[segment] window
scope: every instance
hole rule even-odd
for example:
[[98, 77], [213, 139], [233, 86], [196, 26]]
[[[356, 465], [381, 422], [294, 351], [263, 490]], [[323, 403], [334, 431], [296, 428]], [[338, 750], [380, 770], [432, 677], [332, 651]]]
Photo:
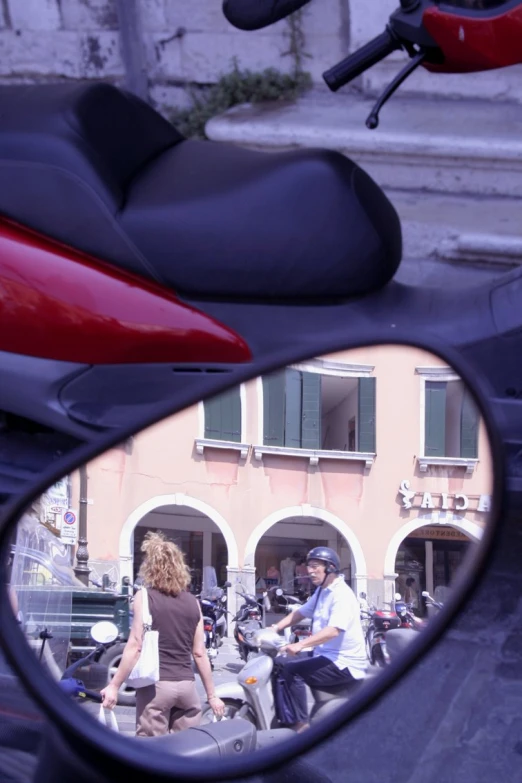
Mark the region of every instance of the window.
[[263, 442], [265, 446], [272, 446], [318, 450], [375, 453], [375, 377], [358, 378], [329, 375], [292, 369], [287, 370], [263, 377]]
[[438, 457], [476, 459], [478, 454], [478, 435], [479, 413], [471, 396], [461, 380], [441, 381], [427, 381], [425, 383], [425, 437], [424, 456], [429, 457]]
[[211, 398], [204, 402], [204, 439], [241, 443], [241, 407], [240, 386], [231, 389], [224, 393]]

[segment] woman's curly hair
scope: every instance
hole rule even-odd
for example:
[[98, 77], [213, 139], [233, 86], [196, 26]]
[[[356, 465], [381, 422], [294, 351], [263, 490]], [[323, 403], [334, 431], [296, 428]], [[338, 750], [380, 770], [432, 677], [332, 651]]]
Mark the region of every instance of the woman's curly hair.
[[168, 541], [162, 533], [149, 531], [146, 535], [140, 549], [146, 554], [140, 569], [140, 574], [146, 586], [166, 594], [175, 596], [187, 589], [191, 581], [191, 576], [188, 566], [186, 565], [183, 552], [175, 543]]

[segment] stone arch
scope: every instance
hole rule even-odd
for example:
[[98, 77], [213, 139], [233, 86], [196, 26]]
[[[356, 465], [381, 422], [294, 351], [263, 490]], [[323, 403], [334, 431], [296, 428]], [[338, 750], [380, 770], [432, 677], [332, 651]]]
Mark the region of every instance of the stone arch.
[[132, 579], [132, 564], [133, 558], [132, 539], [135, 528], [144, 516], [160, 507], [172, 505], [185, 506], [195, 509], [213, 521], [221, 531], [227, 545], [229, 567], [237, 568], [239, 563], [238, 548], [234, 534], [230, 526], [218, 511], [206, 503], [198, 499], [182, 493], [171, 494], [154, 496], [140, 505], [128, 516], [121, 530], [119, 542], [119, 552], [121, 572], [121, 577], [128, 576]]
[[475, 542], [479, 542], [483, 534], [483, 529], [475, 523], [468, 520], [464, 517], [452, 515], [439, 514], [435, 520], [431, 513], [429, 514], [422, 514], [414, 519], [407, 522], [395, 532], [390, 541], [385, 555], [384, 574], [391, 577], [395, 572], [395, 564], [398, 550], [403, 540], [412, 532], [416, 529], [428, 524], [434, 527], [438, 525], [450, 526], [458, 530], [466, 535]]
[[297, 517], [313, 517], [321, 520], [335, 528], [346, 540], [351, 550], [354, 568], [354, 576], [357, 592], [366, 591], [366, 582], [367, 578], [366, 561], [363, 550], [355, 533], [345, 524], [341, 518], [326, 510], [306, 504], [288, 507], [277, 510], [261, 521], [250, 535], [246, 545], [244, 563], [245, 567], [254, 568], [255, 558], [255, 552], [261, 538], [268, 532], [270, 528], [278, 522], [284, 522], [285, 519]]

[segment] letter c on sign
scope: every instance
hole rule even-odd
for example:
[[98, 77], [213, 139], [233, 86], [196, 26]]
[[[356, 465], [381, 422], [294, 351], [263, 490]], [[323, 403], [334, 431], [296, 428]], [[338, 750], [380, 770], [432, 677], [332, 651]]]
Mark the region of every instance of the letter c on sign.
[[[459, 511], [466, 510], [469, 505], [469, 501], [467, 496], [463, 494], [457, 493], [455, 496], [456, 505], [455, 503], [455, 509]], [[460, 498], [462, 502], [459, 505], [458, 501]]]

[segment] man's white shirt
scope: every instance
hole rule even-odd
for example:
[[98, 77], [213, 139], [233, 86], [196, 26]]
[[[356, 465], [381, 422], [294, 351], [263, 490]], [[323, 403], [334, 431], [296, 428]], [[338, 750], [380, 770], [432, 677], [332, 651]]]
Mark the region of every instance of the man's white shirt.
[[338, 636], [313, 648], [313, 656], [321, 655], [328, 658], [341, 670], [347, 668], [354, 679], [361, 679], [365, 677], [368, 663], [365, 648], [364, 635], [360, 620], [360, 608], [359, 603], [354, 593], [346, 583], [343, 577], [337, 577], [327, 588], [318, 588], [314, 594], [298, 611], [306, 618], [313, 618], [312, 634], [316, 634], [327, 627], [336, 627], [340, 632]]

